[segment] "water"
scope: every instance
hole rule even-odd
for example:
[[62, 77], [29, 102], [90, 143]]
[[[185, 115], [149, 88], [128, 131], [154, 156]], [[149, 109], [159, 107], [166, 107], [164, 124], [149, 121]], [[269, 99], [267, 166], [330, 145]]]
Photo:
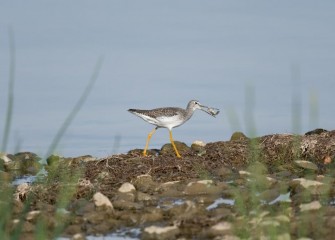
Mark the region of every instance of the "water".
[[[86, 239], [89, 240], [135, 240], [140, 239], [141, 229], [137, 228], [122, 228], [124, 229], [120, 229], [112, 233], [108, 234], [104, 236], [86, 236]], [[58, 240], [68, 240], [71, 238], [61, 237], [59, 238], [56, 239]]]
[[24, 183], [28, 183], [28, 184], [32, 183], [36, 180], [36, 176], [30, 175], [23, 175], [25, 176], [21, 176], [17, 178], [15, 178], [12, 182], [12, 184], [15, 186], [17, 186]]
[[206, 208], [208, 210], [212, 210], [216, 208], [220, 205], [223, 204], [227, 205], [232, 206], [235, 204], [235, 200], [233, 199], [225, 198], [219, 197], [221, 198], [216, 199], [213, 203]]
[[290, 196], [290, 192], [285, 193], [287, 194], [280, 194], [277, 198], [270, 202], [269, 201], [269, 205], [272, 205], [278, 202], [291, 202]]
[[[220, 114], [215, 118], [198, 111], [189, 122], [173, 131], [175, 139], [191, 144], [195, 139], [209, 142], [229, 139], [233, 131], [242, 131], [248, 134], [256, 130], [257, 135], [293, 132], [302, 133], [317, 127], [333, 129], [334, 110], [333, 90], [335, 86], [335, 34], [333, 30], [335, 2], [330, 0], [321, 2], [309, 1], [252, 2], [228, 1], [142, 1], [138, 2], [120, 1], [82, 1], [75, 0], [49, 3], [38, 1], [21, 2], [1, 1], [0, 8], [0, 109], [0, 137], [3, 133], [8, 93], [9, 58], [8, 25], [13, 28], [15, 36], [16, 56], [14, 110], [7, 152], [31, 151], [43, 156], [64, 120], [82, 93], [93, 71], [94, 66], [99, 56], [104, 56], [104, 63], [97, 82], [85, 104], [66, 133], [55, 153], [67, 156], [90, 154], [97, 157], [103, 157], [115, 153], [123, 153], [134, 148], [143, 148], [147, 134], [154, 127], [127, 112], [129, 108], [152, 108], [166, 106], [186, 107], [188, 100], [197, 99], [205, 105], [221, 109]], [[167, 129], [159, 129], [152, 138], [150, 148], [159, 148], [169, 141]]]

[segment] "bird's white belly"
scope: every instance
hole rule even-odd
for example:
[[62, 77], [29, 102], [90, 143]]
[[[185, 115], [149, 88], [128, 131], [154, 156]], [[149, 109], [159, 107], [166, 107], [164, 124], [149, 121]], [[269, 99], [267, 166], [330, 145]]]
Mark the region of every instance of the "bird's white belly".
[[157, 117], [159, 118], [155, 119], [156, 123], [153, 123], [156, 125], [160, 127], [165, 127], [169, 129], [173, 129], [172, 128], [180, 125], [184, 123], [183, 119], [182, 119], [178, 116], [173, 116], [171, 117]]

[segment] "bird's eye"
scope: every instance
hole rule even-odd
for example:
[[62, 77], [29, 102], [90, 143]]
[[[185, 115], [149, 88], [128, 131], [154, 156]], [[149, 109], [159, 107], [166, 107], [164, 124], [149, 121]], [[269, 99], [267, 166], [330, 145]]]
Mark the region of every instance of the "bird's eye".
[[195, 102], [196, 106], [198, 103], [196, 100]]

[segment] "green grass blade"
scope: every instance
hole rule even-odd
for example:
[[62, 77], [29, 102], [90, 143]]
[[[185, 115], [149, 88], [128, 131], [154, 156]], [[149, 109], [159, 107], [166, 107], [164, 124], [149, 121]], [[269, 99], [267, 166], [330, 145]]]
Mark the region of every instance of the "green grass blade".
[[64, 121], [53, 140], [46, 154], [45, 159], [53, 153], [60, 141], [62, 137], [73, 120], [83, 105], [91, 91], [97, 79], [103, 62], [103, 59], [104, 58], [100, 57], [97, 62], [92, 75], [89, 82], [80, 98], [79, 99], [70, 113]]
[[9, 28], [9, 42], [10, 58], [9, 75], [8, 96], [7, 110], [5, 124], [2, 142], [1, 149], [2, 152], [5, 152], [7, 148], [8, 140], [11, 126], [13, 110], [14, 96], [14, 90], [15, 70], [15, 61], [16, 63], [15, 56], [15, 48], [14, 33], [12, 28]]

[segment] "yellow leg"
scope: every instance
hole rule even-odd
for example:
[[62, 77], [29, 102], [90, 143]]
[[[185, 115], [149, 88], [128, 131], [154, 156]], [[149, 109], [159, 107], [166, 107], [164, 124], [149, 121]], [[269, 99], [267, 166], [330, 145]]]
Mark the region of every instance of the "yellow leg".
[[182, 158], [181, 157], [175, 145], [172, 135], [172, 131], [170, 130], [169, 129], [170, 139], [171, 143], [175, 151], [178, 158]]
[[152, 130], [148, 135], [145, 148], [143, 151], [143, 155], [146, 156], [147, 156], [147, 153], [146, 152], [148, 148], [150, 140], [152, 136], [155, 132], [157, 128], [156, 128]]

